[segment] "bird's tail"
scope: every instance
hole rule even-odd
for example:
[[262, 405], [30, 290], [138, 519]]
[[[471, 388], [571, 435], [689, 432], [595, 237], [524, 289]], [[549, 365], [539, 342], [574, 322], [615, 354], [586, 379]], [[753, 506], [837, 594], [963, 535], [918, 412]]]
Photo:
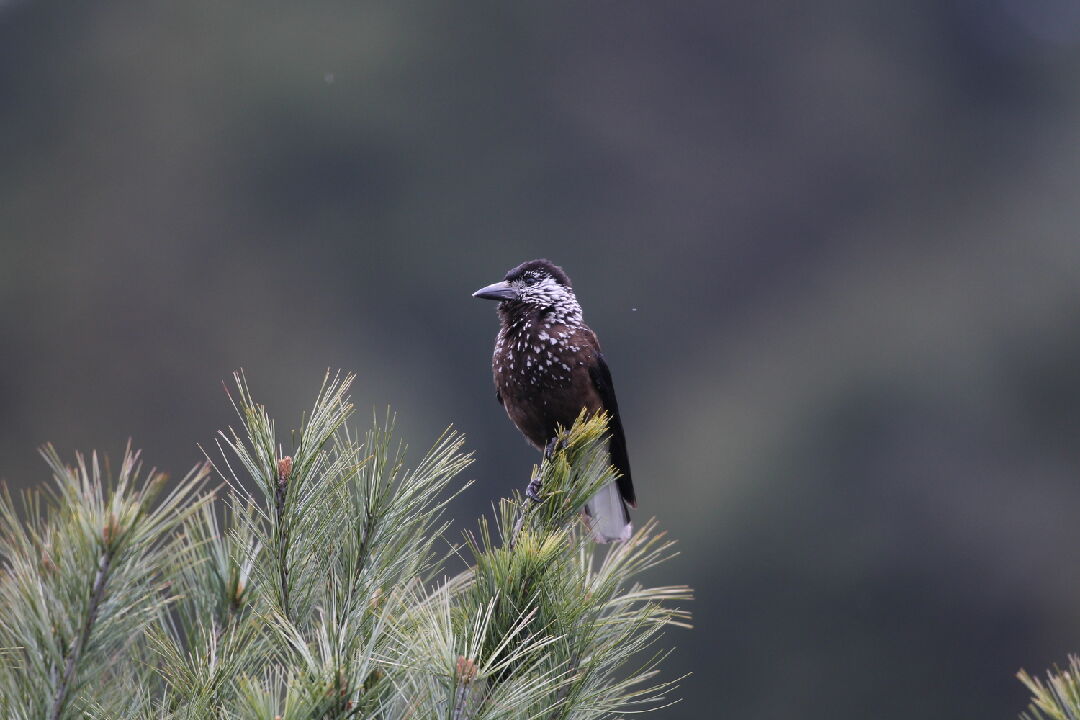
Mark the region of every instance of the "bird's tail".
[[588, 517], [588, 524], [596, 542], [603, 543], [628, 540], [633, 532], [628, 509], [619, 492], [616, 483], [612, 481], [603, 486], [585, 505], [585, 511]]

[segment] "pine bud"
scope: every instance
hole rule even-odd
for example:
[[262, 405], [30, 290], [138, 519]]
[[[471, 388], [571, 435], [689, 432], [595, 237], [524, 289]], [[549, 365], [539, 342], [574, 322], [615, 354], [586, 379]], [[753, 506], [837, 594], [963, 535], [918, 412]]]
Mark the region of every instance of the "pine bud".
[[113, 514], [109, 513], [102, 531], [102, 537], [104, 546], [109, 547], [116, 537], [118, 529], [118, 524], [117, 520]]
[[51, 573], [57, 569], [55, 562], [51, 559], [51, 548], [49, 547], [42, 548], [41, 559], [43, 569]]
[[289, 456], [285, 456], [278, 460], [277, 477], [277, 485], [275, 495], [275, 504], [277, 515], [280, 517], [284, 511], [285, 501], [287, 494], [287, 487], [293, 464], [293, 459]]
[[474, 680], [477, 674], [477, 668], [475, 663], [471, 660], [463, 656], [457, 658], [455, 671], [456, 677], [456, 681], [463, 685], [467, 684]]
[[278, 461], [278, 484], [282, 487], [286, 485], [290, 476], [293, 464], [293, 460], [291, 456], [285, 456]]

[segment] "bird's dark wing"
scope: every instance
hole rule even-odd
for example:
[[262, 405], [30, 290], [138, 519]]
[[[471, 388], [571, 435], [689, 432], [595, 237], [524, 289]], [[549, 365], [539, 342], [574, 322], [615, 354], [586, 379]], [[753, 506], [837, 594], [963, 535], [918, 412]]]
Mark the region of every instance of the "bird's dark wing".
[[601, 399], [603, 408], [608, 413], [610, 440], [609, 445], [612, 464], [620, 476], [616, 482], [621, 496], [631, 507], [636, 507], [636, 495], [633, 487], [624, 431], [621, 422], [611, 374], [602, 353], [597, 352], [595, 364], [589, 367], [590, 378]]

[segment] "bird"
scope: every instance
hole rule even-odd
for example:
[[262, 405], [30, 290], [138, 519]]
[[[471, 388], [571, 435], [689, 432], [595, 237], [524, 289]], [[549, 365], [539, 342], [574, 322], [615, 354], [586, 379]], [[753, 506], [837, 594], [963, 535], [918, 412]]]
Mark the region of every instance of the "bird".
[[[492, 359], [492, 372], [498, 401], [526, 440], [547, 457], [552, 453], [559, 427], [569, 428], [581, 413], [607, 412], [608, 420], [608, 454], [617, 478], [603, 486], [586, 504], [585, 511], [593, 538], [600, 543], [628, 540], [633, 530], [628, 507], [637, 507], [624, 432], [609, 368], [594, 331], [584, 323], [582, 311], [566, 271], [544, 258], [521, 263], [506, 273], [503, 280], [476, 290], [472, 297], [498, 301], [497, 312], [500, 323]], [[527, 497], [539, 503], [539, 477], [528, 484]]]

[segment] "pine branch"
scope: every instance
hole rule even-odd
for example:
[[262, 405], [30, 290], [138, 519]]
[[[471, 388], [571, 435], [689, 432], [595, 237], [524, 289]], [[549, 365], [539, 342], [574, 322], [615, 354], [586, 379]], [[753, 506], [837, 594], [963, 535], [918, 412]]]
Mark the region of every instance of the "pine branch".
[[1068, 666], [1064, 671], [1056, 667], [1048, 675], [1045, 683], [1022, 670], [1018, 674], [1019, 678], [1034, 695], [1027, 712], [1020, 714], [1024, 720], [1080, 720], [1080, 656], [1070, 654]]
[[127, 451], [115, 482], [104, 476], [96, 454], [88, 461], [79, 455], [73, 468], [65, 465], [50, 446], [42, 451], [53, 472], [54, 485], [48, 505], [41, 502], [39, 493], [27, 494], [20, 514], [6, 489], [0, 500], [0, 554], [4, 559], [4, 572], [0, 579], [0, 646], [20, 648], [7, 673], [0, 673], [0, 693], [28, 715], [58, 720], [71, 716], [79, 692], [102, 696], [119, 681], [110, 659], [132, 649], [153, 617], [176, 598], [165, 591], [165, 567], [176, 546], [175, 529], [206, 502], [196, 494], [206, 475], [205, 468], [196, 468], [160, 501], [156, 500], [166, 478], [152, 471], [143, 479], [137, 453]]
[[65, 662], [65, 668], [49, 713], [50, 720], [58, 720], [67, 702], [77, 664], [81, 656], [97, 617], [99, 607], [103, 597], [113, 557], [111, 548], [107, 547], [101, 551], [96, 575], [91, 589], [85, 618], [76, 641], [68, 653]]
[[471, 461], [461, 436], [448, 429], [412, 467], [389, 413], [364, 433], [349, 426], [351, 375], [329, 375], [287, 452], [264, 405], [257, 404], [240, 373], [233, 402], [242, 425], [220, 434], [216, 468], [226, 486], [199, 495], [205, 468], [192, 473], [158, 503], [162, 475], [140, 480], [136, 453], [128, 453], [114, 485], [102, 475], [96, 457], [68, 469], [49, 449], [56, 485], [48, 503], [31, 493], [18, 513], [6, 490], [0, 498], [0, 649], [0, 666], [0, 710], [5, 718], [67, 720], [77, 715], [103, 720], [320, 720], [434, 718], [457, 720], [589, 719], [664, 706], [677, 682], [655, 679], [666, 654], [653, 648], [667, 626], [688, 626], [688, 615], [675, 605], [690, 598], [687, 587], [641, 587], [634, 578], [672, 555], [671, 542], [649, 521], [627, 542], [598, 548], [581, 522], [583, 504], [611, 476], [607, 463], [605, 417], [583, 418], [561, 436], [558, 449], [537, 468], [546, 501], [526, 509], [520, 496], [499, 503], [494, 521], [483, 519], [460, 549], [470, 568], [447, 579], [446, 560], [433, 549], [449, 525], [443, 518], [447, 505], [466, 485], [452, 480]]
[[[617, 678], [635, 657], [648, 649], [665, 626], [686, 623], [687, 615], [669, 604], [690, 598], [688, 588], [646, 588], [628, 584], [630, 578], [671, 556], [670, 545], [650, 521], [627, 542], [606, 547], [599, 569], [594, 568], [598, 549], [580, 520], [584, 504], [594, 490], [611, 479], [604, 443], [606, 428], [603, 416], [578, 422], [560, 438], [559, 449], [535, 471], [542, 475], [545, 501], [519, 514], [524, 498], [501, 503], [496, 530], [482, 519], [477, 534], [466, 535], [466, 546], [474, 565], [427, 597], [420, 593], [410, 601], [411, 619], [397, 633], [402, 646], [397, 656], [416, 665], [400, 676], [407, 684], [400, 693], [412, 699], [409, 711], [424, 716], [477, 720], [539, 717], [598, 718], [621, 708], [662, 705], [675, 683], [649, 683], [664, 655], [656, 655], [628, 677]], [[407, 649], [417, 631], [423, 639], [421, 653]]]

